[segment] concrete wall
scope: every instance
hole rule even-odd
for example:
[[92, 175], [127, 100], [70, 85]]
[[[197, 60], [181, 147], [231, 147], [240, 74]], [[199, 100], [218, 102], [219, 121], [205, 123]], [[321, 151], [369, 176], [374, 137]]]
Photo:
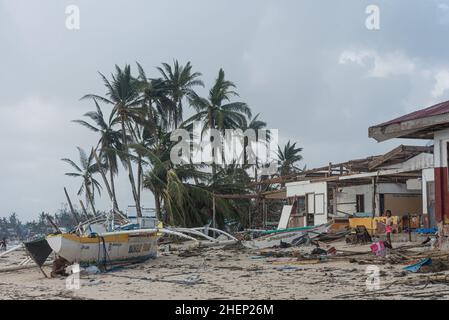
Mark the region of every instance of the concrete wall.
[[437, 132], [434, 135], [434, 166], [435, 194], [435, 218], [437, 223], [444, 219], [449, 220], [449, 195], [448, 172], [448, 163], [447, 144], [449, 141], [449, 129], [445, 129]]
[[[373, 187], [371, 183], [366, 185], [362, 185], [345, 187], [338, 188], [337, 197], [337, 210], [351, 214], [356, 213], [356, 194], [364, 194], [364, 204], [366, 213], [373, 213]], [[376, 191], [375, 204], [376, 208], [375, 213], [376, 217], [380, 215], [380, 194], [416, 194], [422, 191], [408, 190], [406, 184], [384, 183], [378, 183]], [[339, 216], [347, 216], [342, 213], [338, 213]]]
[[298, 182], [286, 183], [287, 193], [287, 197], [301, 196], [305, 196], [308, 194], [323, 194], [324, 202], [324, 214], [315, 214], [314, 221], [315, 225], [319, 225], [325, 223], [327, 223], [328, 219], [327, 209], [328, 205], [327, 201], [328, 197], [327, 192], [327, 182], [315, 182], [311, 183], [310, 181], [302, 181]]
[[428, 210], [427, 187], [427, 183], [430, 182], [434, 182], [434, 169], [432, 168], [427, 168], [429, 169], [424, 169], [422, 172], [422, 190], [423, 208], [423, 212], [424, 214], [428, 214]]

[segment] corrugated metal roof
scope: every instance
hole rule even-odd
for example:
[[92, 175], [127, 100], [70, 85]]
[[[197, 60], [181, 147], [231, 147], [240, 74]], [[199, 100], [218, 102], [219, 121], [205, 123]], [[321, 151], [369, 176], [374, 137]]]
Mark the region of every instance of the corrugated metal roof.
[[377, 127], [394, 124], [412, 120], [415, 120], [429, 117], [449, 113], [449, 101], [445, 101], [427, 108], [416, 111], [397, 118], [384, 123], [380, 124], [375, 127]]

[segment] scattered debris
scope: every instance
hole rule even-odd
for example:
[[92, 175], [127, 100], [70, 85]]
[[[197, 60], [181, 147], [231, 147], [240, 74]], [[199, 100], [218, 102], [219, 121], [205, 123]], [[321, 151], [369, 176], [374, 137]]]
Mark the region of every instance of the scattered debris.
[[357, 226], [354, 230], [345, 237], [346, 241], [346, 243], [351, 244], [367, 244], [373, 241], [367, 230], [365, 226]]

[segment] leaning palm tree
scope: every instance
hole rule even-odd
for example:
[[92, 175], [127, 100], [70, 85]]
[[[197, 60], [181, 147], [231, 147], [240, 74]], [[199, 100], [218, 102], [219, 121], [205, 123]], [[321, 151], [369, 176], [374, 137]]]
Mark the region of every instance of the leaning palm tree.
[[172, 66], [166, 63], [162, 63], [162, 67], [157, 68], [165, 81], [172, 101], [169, 112], [170, 121], [175, 129], [179, 127], [177, 126], [182, 122], [183, 116], [183, 107], [182, 102], [185, 97], [191, 96], [194, 92], [193, 88], [196, 86], [204, 86], [203, 82], [199, 78], [202, 74], [198, 72], [192, 72], [192, 66], [189, 61], [185, 66], [180, 65], [176, 59]]
[[292, 144], [289, 140], [282, 150], [278, 145], [278, 153], [277, 151], [279, 165], [280, 163], [279, 172], [280, 176], [284, 176], [302, 170], [299, 168], [295, 164], [304, 158], [299, 154], [303, 149], [299, 147], [296, 147], [296, 142]]
[[94, 154], [93, 147], [88, 157], [85, 151], [81, 148], [77, 147], [79, 154], [80, 166], [70, 159], [66, 158], [60, 159], [69, 164], [76, 172], [71, 172], [65, 173], [65, 175], [82, 179], [82, 183], [78, 191], [78, 195], [85, 194], [86, 198], [86, 203], [91, 205], [92, 211], [95, 217], [96, 213], [94, 202], [95, 191], [96, 189], [100, 195], [101, 184], [92, 176], [99, 172], [99, 168], [94, 158]]
[[114, 176], [118, 174], [118, 161], [117, 150], [122, 150], [123, 147], [121, 142], [122, 136], [121, 130], [116, 130], [115, 127], [118, 124], [119, 120], [112, 112], [107, 121], [97, 101], [93, 99], [96, 107], [96, 111], [87, 112], [84, 116], [88, 117], [93, 121], [95, 125], [92, 125], [86, 121], [82, 120], [74, 120], [72, 121], [85, 127], [94, 132], [99, 133], [100, 137], [96, 149], [99, 149], [100, 153], [100, 157], [106, 163], [109, 174], [111, 190], [113, 198], [113, 204], [115, 209], [118, 209], [115, 189]]
[[115, 74], [111, 75], [112, 81], [109, 81], [104, 75], [100, 73], [107, 91], [105, 97], [93, 94], [86, 95], [81, 99], [90, 98], [94, 98], [114, 106], [111, 114], [117, 114], [120, 122], [121, 128], [123, 151], [121, 154], [126, 160], [129, 180], [131, 185], [132, 192], [136, 207], [137, 214], [140, 218], [142, 216], [141, 212], [140, 199], [134, 177], [133, 170], [131, 163], [131, 156], [129, 153], [129, 140], [126, 132], [132, 132], [132, 123], [134, 119], [139, 118], [139, 114], [141, 102], [140, 99], [139, 82], [131, 74], [131, 70], [129, 65], [125, 65], [124, 70], [117, 66]]

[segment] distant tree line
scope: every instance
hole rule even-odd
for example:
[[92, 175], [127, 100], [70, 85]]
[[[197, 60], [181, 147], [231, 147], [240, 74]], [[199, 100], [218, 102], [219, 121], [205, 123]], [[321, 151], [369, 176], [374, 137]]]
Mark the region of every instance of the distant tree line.
[[26, 222], [21, 221], [18, 217], [16, 213], [12, 213], [7, 217], [0, 218], [0, 239], [2, 238], [22, 240], [29, 239], [45, 235], [56, 231], [49, 221], [48, 216], [52, 219], [57, 226], [64, 229], [69, 230], [76, 226], [76, 222], [73, 216], [67, 206], [65, 206], [52, 215], [42, 212], [39, 214], [38, 219]]

